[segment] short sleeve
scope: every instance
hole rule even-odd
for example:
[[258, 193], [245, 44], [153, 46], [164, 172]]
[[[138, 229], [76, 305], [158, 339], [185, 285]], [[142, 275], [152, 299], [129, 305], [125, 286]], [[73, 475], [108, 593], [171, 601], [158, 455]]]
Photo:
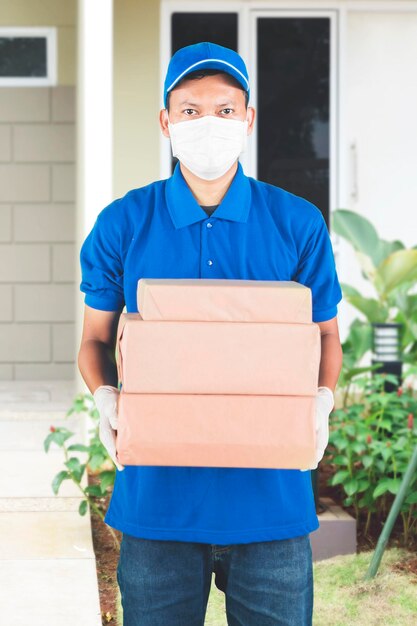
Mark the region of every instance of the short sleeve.
[[329, 320], [337, 315], [337, 304], [342, 300], [342, 292], [338, 278], [331, 241], [325, 220], [321, 211], [313, 229], [300, 255], [298, 266], [293, 280], [309, 287], [312, 292], [312, 322], [319, 322]]
[[100, 212], [92, 229], [82, 244], [80, 252], [81, 278], [80, 291], [85, 293], [84, 301], [89, 307], [107, 311], [122, 311], [125, 304], [123, 282], [124, 284], [124, 270], [121, 255], [120, 235], [117, 222], [111, 209], [111, 204]]

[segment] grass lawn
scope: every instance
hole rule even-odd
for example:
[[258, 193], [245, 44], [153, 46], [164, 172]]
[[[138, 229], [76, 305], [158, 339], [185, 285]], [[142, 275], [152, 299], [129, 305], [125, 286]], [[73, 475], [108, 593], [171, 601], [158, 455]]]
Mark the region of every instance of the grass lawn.
[[[314, 626], [417, 626], [417, 577], [411, 574], [393, 571], [390, 566], [399, 561], [407, 552], [398, 548], [390, 548], [385, 551], [377, 574], [373, 580], [365, 582], [361, 580], [366, 571], [373, 552], [365, 552], [355, 555], [347, 555], [335, 557], [314, 563]], [[224, 594], [215, 587], [213, 574], [212, 585], [206, 615], [205, 626], [227, 626], [225, 611]], [[118, 626], [123, 624], [120, 602], [120, 593], [118, 590]]]

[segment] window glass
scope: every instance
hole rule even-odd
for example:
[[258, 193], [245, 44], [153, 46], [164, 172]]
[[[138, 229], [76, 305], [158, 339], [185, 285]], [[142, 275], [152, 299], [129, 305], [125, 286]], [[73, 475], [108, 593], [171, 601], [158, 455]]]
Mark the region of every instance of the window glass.
[[330, 18], [258, 18], [257, 25], [257, 69], [258, 179], [284, 188], [311, 201], [319, 207], [327, 222], [329, 209], [329, 168]]
[[0, 77], [47, 77], [47, 41], [46, 37], [0, 37]]
[[237, 50], [238, 41], [237, 36], [238, 17], [236, 13], [187, 13], [178, 12], [172, 14], [172, 54], [181, 47], [204, 41], [208, 41]]

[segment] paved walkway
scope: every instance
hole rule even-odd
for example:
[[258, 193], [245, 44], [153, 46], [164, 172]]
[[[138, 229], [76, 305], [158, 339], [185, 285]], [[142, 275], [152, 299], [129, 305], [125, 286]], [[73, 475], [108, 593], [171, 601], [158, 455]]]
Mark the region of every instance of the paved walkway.
[[[49, 432], [50, 425], [66, 427], [77, 434], [70, 443], [85, 442], [84, 434], [85, 430], [84, 420], [78, 416], [64, 417], [75, 396], [73, 382], [51, 381], [9, 381], [0, 384], [0, 622], [12, 626], [101, 626], [99, 596], [89, 514], [80, 517], [77, 509], [83, 496], [71, 481], [64, 481], [56, 497], [52, 491], [51, 484], [53, 477], [65, 468], [62, 450], [53, 444], [47, 454], [44, 450], [43, 442]], [[83, 483], [87, 486], [87, 475]]]

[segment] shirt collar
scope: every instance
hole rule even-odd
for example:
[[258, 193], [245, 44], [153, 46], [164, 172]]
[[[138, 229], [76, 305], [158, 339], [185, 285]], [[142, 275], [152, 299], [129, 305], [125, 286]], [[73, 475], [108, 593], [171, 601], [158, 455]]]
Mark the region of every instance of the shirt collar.
[[[182, 173], [178, 162], [171, 177], [167, 180], [165, 193], [168, 209], [175, 227], [180, 228], [207, 219], [208, 215], [201, 207], [193, 195]], [[249, 179], [244, 173], [239, 161], [237, 171], [223, 199], [210, 217], [241, 222], [247, 222], [251, 201], [251, 189]]]

